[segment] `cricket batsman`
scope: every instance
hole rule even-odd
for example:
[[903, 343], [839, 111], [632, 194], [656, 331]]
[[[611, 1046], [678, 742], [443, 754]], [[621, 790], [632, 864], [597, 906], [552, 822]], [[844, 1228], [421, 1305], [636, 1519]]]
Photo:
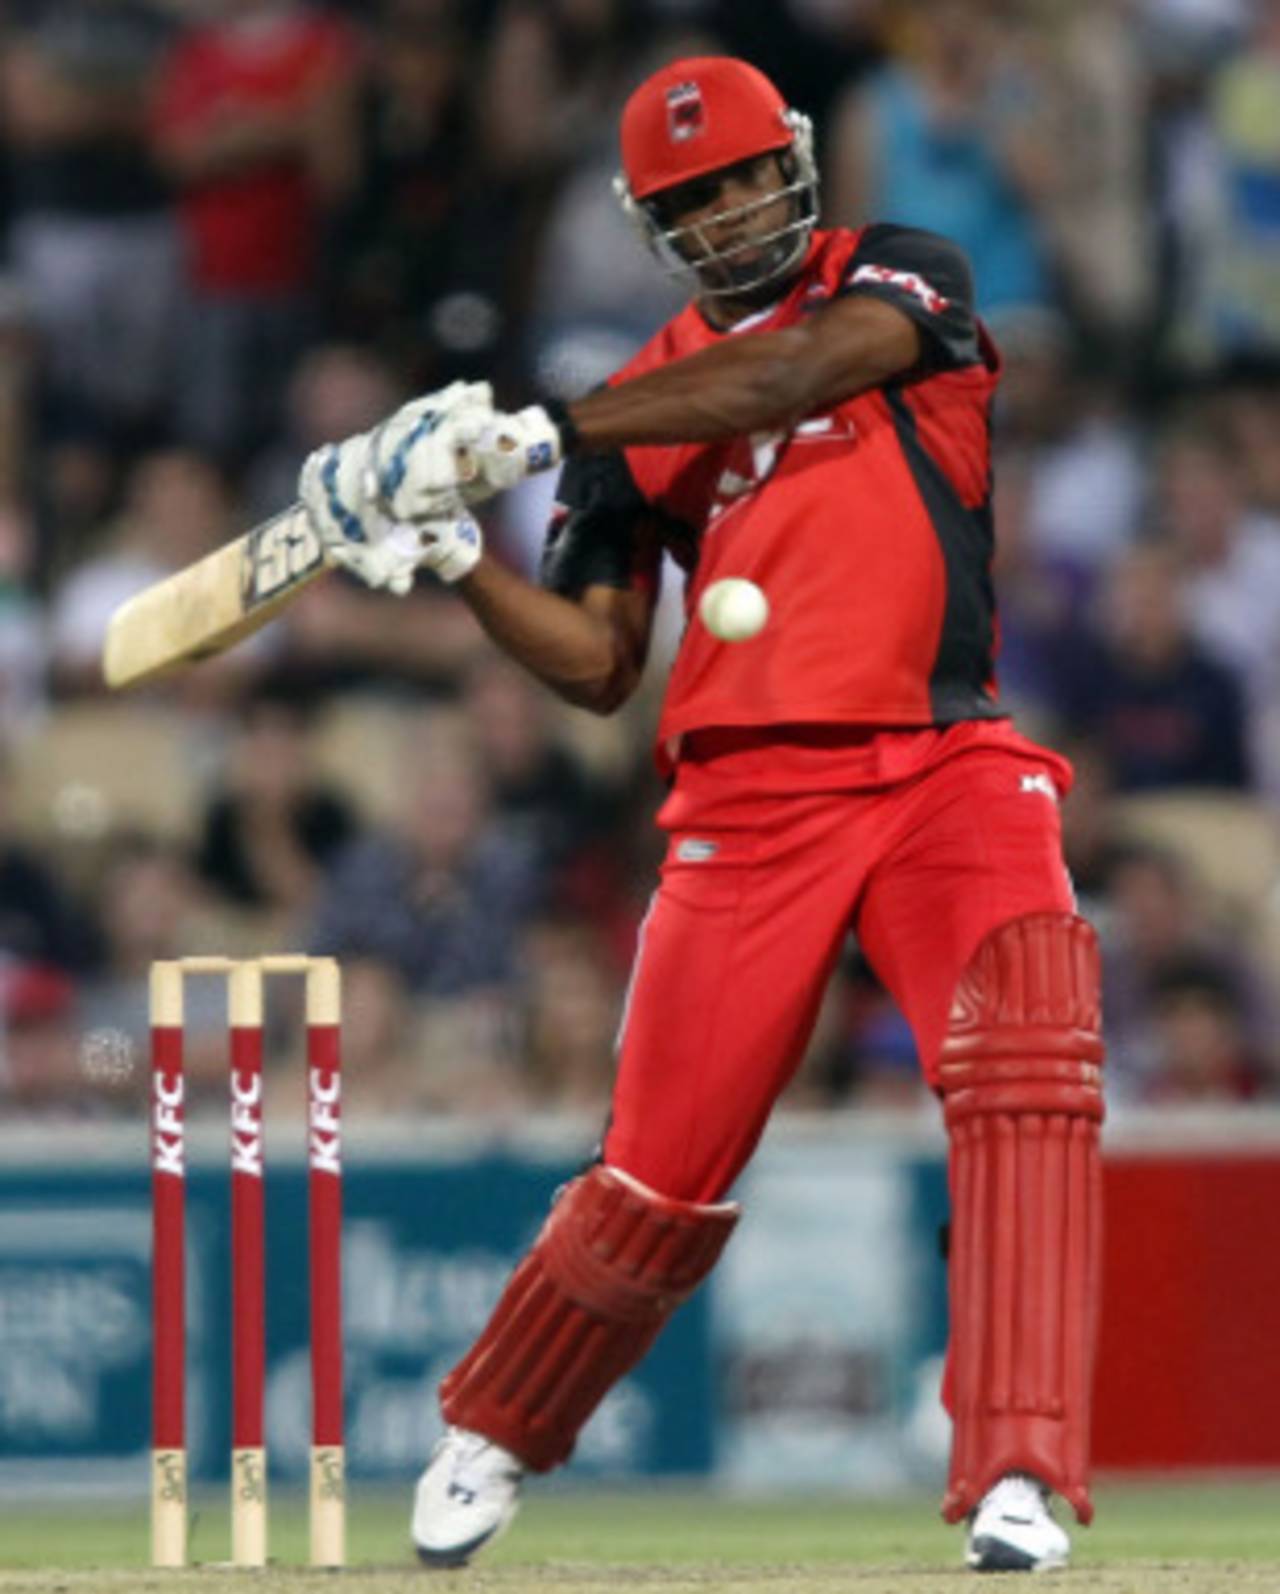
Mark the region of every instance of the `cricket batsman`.
[[[611, 1116], [597, 1162], [563, 1190], [477, 1341], [440, 1386], [447, 1431], [418, 1483], [411, 1532], [424, 1563], [460, 1565], [513, 1517], [524, 1475], [560, 1466], [604, 1393], [643, 1357], [668, 1318], [713, 1268], [739, 1217], [727, 1196], [803, 1054], [825, 985], [849, 930], [909, 1020], [950, 1140], [950, 1346], [944, 1398], [955, 1422], [943, 1516], [967, 1525], [966, 1564], [978, 1570], [1041, 1570], [1066, 1564], [1070, 1541], [1049, 1510], [1055, 1493], [1088, 1523], [1090, 1392], [1099, 1293], [1101, 1066], [1098, 952], [1062, 864], [1058, 805], [1072, 778], [1066, 762], [1015, 732], [994, 695], [990, 418], [1001, 358], [977, 317], [967, 260], [944, 238], [888, 224], [819, 230], [811, 125], [745, 60], [714, 57], [673, 61], [638, 87], [622, 113], [620, 199], [662, 264], [687, 282], [692, 302], [601, 390], [573, 403], [497, 413], [486, 384], [459, 384], [408, 405], [376, 430], [321, 449], [304, 466], [300, 494], [332, 554], [370, 585], [405, 591], [422, 565], [453, 586], [497, 644], [568, 701], [607, 714], [631, 696], [643, 671], [664, 551], [685, 571], [688, 624], [666, 688], [657, 755], [671, 785], [657, 819], [670, 843], [639, 941], [621, 1032]], [[489, 557], [469, 506], [564, 461], [538, 586]], [[698, 617], [702, 594], [729, 577], [761, 589], [768, 620], [711, 628]]]

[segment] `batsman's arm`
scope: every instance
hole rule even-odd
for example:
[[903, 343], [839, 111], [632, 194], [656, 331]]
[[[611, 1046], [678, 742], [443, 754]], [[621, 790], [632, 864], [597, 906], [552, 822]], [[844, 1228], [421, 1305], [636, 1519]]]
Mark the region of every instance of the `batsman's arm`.
[[591, 585], [573, 599], [535, 585], [485, 553], [470, 573], [455, 585], [488, 635], [502, 649], [570, 703], [601, 714], [613, 713], [634, 691], [644, 670], [652, 624], [653, 595], [643, 588]]
[[705, 350], [591, 394], [567, 407], [575, 449], [592, 452], [637, 445], [719, 441], [786, 424], [900, 376], [918, 364], [922, 351], [922, 335], [908, 315], [881, 300], [859, 296], [840, 300], [795, 326], [745, 337], [729, 337]]

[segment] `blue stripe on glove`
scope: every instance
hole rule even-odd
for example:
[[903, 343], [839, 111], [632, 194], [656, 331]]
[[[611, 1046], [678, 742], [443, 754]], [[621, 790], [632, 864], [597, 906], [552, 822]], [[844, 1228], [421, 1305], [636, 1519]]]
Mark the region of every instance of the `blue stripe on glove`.
[[326, 508], [346, 539], [354, 543], [365, 544], [368, 539], [360, 519], [343, 503], [338, 490], [338, 469], [339, 449], [331, 444], [327, 451], [320, 473], [326, 496]]

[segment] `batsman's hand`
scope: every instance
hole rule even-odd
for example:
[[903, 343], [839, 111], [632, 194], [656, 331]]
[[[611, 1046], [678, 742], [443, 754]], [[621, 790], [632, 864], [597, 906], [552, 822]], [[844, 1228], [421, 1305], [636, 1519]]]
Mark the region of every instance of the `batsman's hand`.
[[468, 384], [457, 382], [442, 390], [405, 404], [369, 434], [367, 495], [376, 500], [387, 517], [396, 522], [418, 522], [446, 516], [461, 505], [464, 480], [473, 473], [463, 451], [460, 434], [470, 437], [493, 414], [492, 391], [487, 383]]
[[454, 494], [445, 498], [449, 510], [428, 521], [409, 523], [390, 518], [373, 492], [372, 438], [367, 432], [318, 449], [305, 461], [299, 480], [299, 496], [330, 558], [369, 586], [403, 596], [412, 588], [416, 571], [424, 566], [433, 570], [441, 580], [451, 584], [469, 572], [479, 560], [484, 545], [480, 529]]
[[330, 560], [350, 571], [372, 589], [384, 588], [398, 596], [410, 591], [421, 552], [417, 527], [398, 525], [388, 518], [368, 492], [370, 434], [365, 433], [316, 449], [303, 464], [298, 483], [299, 498]]
[[431, 569], [442, 582], [452, 585], [472, 570], [481, 557], [483, 544], [481, 528], [472, 516], [461, 508], [453, 513], [417, 524], [420, 566]]
[[441, 409], [441, 394], [408, 403], [372, 433], [371, 452], [376, 494], [385, 512], [395, 521], [422, 521], [449, 515], [459, 502], [473, 505], [515, 485], [528, 474], [554, 467], [564, 455], [560, 431], [544, 409], [534, 406], [513, 414], [494, 411], [488, 384], [468, 384], [447, 410]]
[[494, 412], [484, 419], [469, 410], [459, 415], [454, 426], [460, 449], [464, 482], [461, 493], [466, 501], [475, 502], [515, 486], [528, 475], [547, 470], [560, 463], [565, 453], [559, 428], [542, 406], [531, 406], [514, 413]]
[[[344, 565], [368, 584], [402, 593], [410, 588], [418, 551], [407, 522], [424, 518], [395, 512], [405, 456], [439, 433], [449, 416], [474, 409], [485, 416], [492, 414], [492, 394], [488, 385], [458, 382], [405, 406], [378, 428], [317, 449], [304, 463], [299, 480], [298, 494], [321, 540], [335, 562]], [[439, 491], [433, 497], [432, 510], [439, 517], [462, 509], [455, 485], [459, 474], [451, 451], [446, 469], [436, 460]]]

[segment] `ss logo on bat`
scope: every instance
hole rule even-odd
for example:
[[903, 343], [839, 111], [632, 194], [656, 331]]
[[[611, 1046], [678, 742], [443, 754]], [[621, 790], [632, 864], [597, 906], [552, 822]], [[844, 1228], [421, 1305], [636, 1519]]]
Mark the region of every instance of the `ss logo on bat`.
[[256, 528], [250, 535], [245, 570], [244, 607], [249, 610], [281, 594], [323, 563], [323, 550], [318, 537], [306, 519], [291, 511]]

